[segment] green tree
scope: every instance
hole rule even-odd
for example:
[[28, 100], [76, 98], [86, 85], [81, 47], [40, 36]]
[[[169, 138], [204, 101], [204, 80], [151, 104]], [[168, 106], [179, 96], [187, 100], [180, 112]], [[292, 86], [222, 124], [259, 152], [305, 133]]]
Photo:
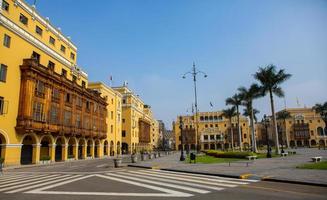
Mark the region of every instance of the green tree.
[[290, 118], [291, 117], [290, 113], [286, 110], [283, 110], [277, 113], [277, 119], [279, 120], [283, 120], [284, 126], [285, 126], [284, 130], [286, 139], [286, 145], [288, 149], [289, 146], [289, 141], [287, 135], [287, 128], [286, 119]]
[[243, 150], [242, 145], [242, 139], [240, 123], [240, 118], [239, 107], [241, 106], [242, 100], [239, 94], [234, 94], [233, 96], [226, 99], [226, 105], [230, 105], [236, 108], [237, 123], [238, 129], [238, 133], [239, 141], [240, 151], [242, 151]]
[[278, 135], [274, 103], [274, 99], [273, 95], [275, 95], [278, 97], [284, 97], [284, 92], [281, 87], [280, 85], [291, 77], [291, 74], [287, 74], [284, 69], [282, 69], [278, 71], [276, 70], [276, 66], [272, 65], [269, 65], [263, 68], [261, 66], [258, 71], [254, 74], [254, 78], [259, 81], [260, 85], [263, 95], [265, 95], [269, 94], [270, 100], [271, 109], [273, 121], [273, 128], [275, 136], [276, 148], [276, 153], [280, 154], [279, 146]]
[[253, 153], [257, 151], [255, 134], [254, 125], [254, 121], [255, 115], [254, 111], [258, 112], [258, 110], [255, 110], [253, 107], [253, 100], [259, 97], [260, 97], [261, 93], [262, 93], [260, 87], [256, 84], [252, 84], [248, 89], [244, 87], [237, 88], [240, 93], [239, 92], [242, 102], [242, 103], [245, 107], [245, 114], [250, 117], [251, 131], [252, 149]]
[[222, 110], [222, 116], [228, 119], [229, 120], [230, 128], [231, 131], [230, 132], [231, 136], [232, 150], [234, 150], [234, 141], [233, 134], [232, 119], [236, 114], [235, 109], [235, 107], [230, 107], [232, 108], [229, 108]]

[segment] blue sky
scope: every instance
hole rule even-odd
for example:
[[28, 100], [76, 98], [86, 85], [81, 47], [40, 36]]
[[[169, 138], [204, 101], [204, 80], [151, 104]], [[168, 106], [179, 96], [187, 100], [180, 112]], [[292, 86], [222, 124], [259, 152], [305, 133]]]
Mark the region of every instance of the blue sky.
[[[69, 35], [78, 47], [78, 63], [89, 75], [90, 81], [102, 81], [108, 83], [109, 76], [113, 75], [113, 86], [119, 86], [126, 80], [134, 91], [141, 96], [145, 103], [151, 105], [157, 119], [163, 119], [168, 127], [178, 114], [184, 114], [194, 101], [191, 76], [186, 79], [181, 79], [182, 74], [191, 70], [193, 60], [200, 69], [209, 75], [206, 79], [200, 77], [198, 83], [200, 111], [207, 111], [218, 110], [225, 108], [225, 99], [234, 94], [239, 86], [248, 86], [254, 81], [252, 76], [259, 67], [274, 64], [292, 74], [292, 78], [283, 85], [286, 95], [285, 99], [287, 107], [297, 107], [297, 98], [301, 106], [311, 106], [318, 102], [327, 101], [327, 0], [273, 0], [269, 1], [253, 0], [103, 0], [92, 1], [80, 0], [57, 0], [53, 1], [37, 0], [37, 10], [44, 16], [48, 16], [53, 24], [61, 28], [64, 34]], [[255, 101], [255, 107], [260, 110], [260, 116], [271, 113], [268, 98], [263, 98]], [[278, 110], [284, 107], [284, 99], [276, 99], [276, 106]], [[209, 102], [215, 106], [211, 108]], [[34, 1], [28, 0], [29, 4]]]

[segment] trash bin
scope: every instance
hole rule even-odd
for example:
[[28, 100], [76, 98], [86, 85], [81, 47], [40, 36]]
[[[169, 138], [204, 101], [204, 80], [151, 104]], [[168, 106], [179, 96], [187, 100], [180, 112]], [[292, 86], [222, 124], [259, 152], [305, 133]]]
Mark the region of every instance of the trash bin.
[[194, 154], [193, 151], [190, 155], [190, 163], [192, 163], [192, 160], [195, 164], [196, 162], [196, 154]]

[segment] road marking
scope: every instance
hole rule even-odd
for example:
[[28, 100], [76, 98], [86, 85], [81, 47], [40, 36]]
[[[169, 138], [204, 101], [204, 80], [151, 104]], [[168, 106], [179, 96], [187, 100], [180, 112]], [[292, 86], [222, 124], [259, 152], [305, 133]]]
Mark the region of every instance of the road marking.
[[158, 178], [149, 176], [141, 175], [132, 174], [128, 172], [118, 172], [118, 174], [121, 174], [136, 177], [144, 178], [152, 180], [156, 180], [170, 183], [174, 183], [179, 184], [191, 186], [202, 188], [214, 190], [219, 191], [223, 190], [225, 188], [218, 187], [214, 187], [201, 184], [190, 183], [178, 181], [166, 179]]
[[[4, 192], [7, 193], [14, 193], [26, 190], [33, 188], [38, 187], [45, 185], [50, 184], [64, 180], [71, 178], [71, 176], [67, 175], [59, 175], [62, 176], [58, 179], [54, 180], [52, 179], [57, 177], [47, 178], [39, 181], [33, 182], [31, 182], [27, 184], [18, 185], [7, 188], [1, 189], [0, 191], [7, 191], [9, 192]], [[13, 189], [15, 189], [17, 190], [12, 190]], [[8, 191], [9, 190], [11, 190], [12, 191]], [[36, 184], [39, 183], [41, 184]], [[23, 187], [26, 186], [28, 187]], [[20, 188], [18, 189], [15, 188]], [[65, 178], [62, 178], [63, 177]], [[52, 180], [54, 181], [51, 181]]]
[[4, 179], [2, 179], [0, 180], [0, 184], [10, 181], [13, 181], [21, 178], [24, 179], [22, 178], [27, 178], [32, 176], [34, 175], [28, 175], [24, 174], [26, 175], [13, 175]]
[[[154, 186], [146, 184], [133, 181], [130, 181], [112, 177], [110, 177], [98, 174], [94, 174], [96, 175], [91, 175], [70, 180], [44, 187], [25, 192], [23, 193], [34, 194], [59, 194], [64, 195], [62, 194], [69, 195], [92, 195], [113, 196], [129, 196], [154, 197], [187, 197], [194, 196], [191, 194], [168, 189]], [[94, 176], [125, 183], [138, 186], [140, 187], [144, 187], [149, 189], [156, 190], [160, 191], [165, 193], [128, 193], [106, 192], [84, 192], [62, 191], [43, 191], [49, 189], [63, 185], [80, 180], [88, 178]]]
[[240, 179], [224, 177], [217, 176], [211, 175], [207, 175], [197, 174], [182, 172], [169, 171], [165, 170], [156, 170], [152, 169], [154, 170], [139, 170], [142, 171], [154, 171], [161, 172], [169, 174], [182, 174], [188, 176], [186, 175], [191, 176], [193, 176], [209, 178], [215, 179], [216, 178], [223, 180], [230, 180], [234, 181], [235, 180], [243, 182], [258, 182], [258, 180], [252, 180], [244, 179], [246, 180], [242, 179], [240, 181]]
[[32, 171], [26, 172], [15, 172], [12, 174], [24, 174], [22, 175], [27, 174], [78, 174], [83, 175], [96, 174], [117, 172], [124, 171], [128, 171], [125, 169], [113, 169], [111, 170], [102, 171], [86, 172], [80, 172], [68, 171], [64, 172], [60, 171], [41, 172], [30, 172]]
[[173, 184], [160, 182], [148, 180], [142, 179], [135, 177], [128, 176], [124, 175], [112, 174], [106, 174], [108, 175], [120, 178], [134, 180], [136, 181], [148, 183], [158, 185], [164, 186], [171, 187], [178, 189], [186, 190], [187, 191], [191, 191], [193, 192], [202, 194], [209, 193], [210, 191], [198, 189], [184, 186]]
[[56, 177], [56, 175], [40, 175], [38, 176], [25, 178], [24, 180], [20, 180], [20, 179], [4, 183], [0, 185], [0, 188], [2, 188], [14, 185], [25, 183], [29, 183], [33, 181], [40, 180], [47, 178]]
[[[210, 185], [220, 186], [227, 187], [236, 187], [237, 185], [232, 184], [218, 183], [206, 181], [201, 180], [197, 180], [193, 178], [189, 177], [182, 178], [177, 176], [168, 175], [160, 174], [156, 174], [152, 173], [151, 176], [159, 177], [169, 179], [179, 180], [183, 181], [199, 183]], [[150, 175], [149, 174], [150, 173], [146, 172], [133, 171], [133, 173], [146, 175]]]

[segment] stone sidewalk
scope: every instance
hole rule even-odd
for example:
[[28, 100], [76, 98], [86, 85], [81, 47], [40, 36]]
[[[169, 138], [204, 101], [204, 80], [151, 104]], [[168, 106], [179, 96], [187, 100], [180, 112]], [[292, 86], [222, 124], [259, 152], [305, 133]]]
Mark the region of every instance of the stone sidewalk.
[[327, 186], [327, 170], [317, 170], [297, 169], [296, 166], [311, 162], [311, 157], [316, 156], [322, 156], [325, 161], [327, 157], [327, 150], [311, 149], [307, 148], [305, 149], [294, 149], [297, 153], [294, 155], [286, 157], [280, 157], [268, 159], [259, 159], [246, 165], [245, 161], [236, 162], [232, 162], [229, 167], [229, 163], [205, 164], [191, 164], [179, 161], [180, 153], [176, 152], [172, 155], [144, 161], [129, 165], [130, 166], [152, 168], [158, 168], [168, 170], [191, 172], [197, 173], [212, 174], [234, 177], [247, 177], [249, 178], [276, 181], [281, 181], [305, 183], [310, 184], [325, 185]]

